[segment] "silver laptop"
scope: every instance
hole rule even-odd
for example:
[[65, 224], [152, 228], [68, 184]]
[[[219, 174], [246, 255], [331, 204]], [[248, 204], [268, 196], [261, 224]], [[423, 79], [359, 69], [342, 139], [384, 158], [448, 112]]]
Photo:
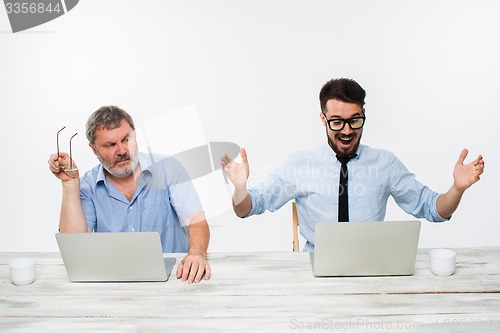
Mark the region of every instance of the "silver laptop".
[[155, 232], [99, 232], [95, 233], [57, 233], [56, 238], [69, 279], [73, 282], [128, 282], [151, 281], [166, 281], [175, 263], [175, 258], [164, 258], [160, 241], [159, 234]]
[[341, 222], [319, 223], [315, 225], [315, 249], [311, 255], [314, 276], [376, 276], [399, 275], [412, 275], [414, 271], [417, 250], [421, 224], [417, 219], [408, 221], [360, 222]]

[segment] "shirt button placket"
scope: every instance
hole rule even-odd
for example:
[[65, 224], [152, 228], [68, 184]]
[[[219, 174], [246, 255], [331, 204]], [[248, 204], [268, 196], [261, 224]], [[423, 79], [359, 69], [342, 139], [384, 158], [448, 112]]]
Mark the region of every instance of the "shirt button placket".
[[134, 232], [135, 232], [135, 228], [133, 224], [133, 205], [130, 205], [128, 209], [127, 218], [128, 225], [129, 227], [129, 231]]

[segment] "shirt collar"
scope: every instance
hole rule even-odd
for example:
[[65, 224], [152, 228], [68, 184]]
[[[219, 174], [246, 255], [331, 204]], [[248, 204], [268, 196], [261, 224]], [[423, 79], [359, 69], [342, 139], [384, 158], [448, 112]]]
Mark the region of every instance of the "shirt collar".
[[[332, 149], [328, 143], [326, 143], [325, 146], [327, 153], [334, 161], [338, 161], [336, 155], [336, 154], [333, 149]], [[364, 149], [364, 145], [363, 145], [360, 143], [358, 147], [356, 152], [356, 156], [352, 157], [351, 161], [352, 160], [358, 160]]]
[[358, 160], [360, 158], [360, 154], [361, 154], [364, 148], [363, 148], [364, 146], [360, 143], [358, 147], [356, 152], [356, 156], [355, 156], [351, 159], [356, 160]]

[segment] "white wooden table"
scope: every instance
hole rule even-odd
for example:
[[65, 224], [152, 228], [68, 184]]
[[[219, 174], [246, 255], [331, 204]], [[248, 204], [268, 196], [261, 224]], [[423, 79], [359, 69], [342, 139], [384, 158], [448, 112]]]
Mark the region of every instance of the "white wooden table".
[[[59, 253], [0, 253], [0, 332], [189, 332], [193, 331], [214, 332], [232, 331], [251, 332], [280, 332], [284, 331], [315, 332], [321, 331], [370, 332], [390, 331], [399, 332], [431, 331], [440, 332], [500, 332], [500, 248], [457, 249], [457, 269], [454, 275], [447, 277], [435, 277], [429, 270], [427, 250], [419, 250], [415, 274], [407, 277], [321, 278], [313, 278], [308, 253], [211, 253], [209, 257], [213, 273], [212, 280], [190, 285], [175, 278], [175, 268], [168, 281], [163, 283], [70, 283]], [[20, 257], [31, 257], [37, 259], [37, 279], [32, 285], [15, 287], [9, 280], [8, 261]], [[165, 255], [179, 258], [183, 255]]]

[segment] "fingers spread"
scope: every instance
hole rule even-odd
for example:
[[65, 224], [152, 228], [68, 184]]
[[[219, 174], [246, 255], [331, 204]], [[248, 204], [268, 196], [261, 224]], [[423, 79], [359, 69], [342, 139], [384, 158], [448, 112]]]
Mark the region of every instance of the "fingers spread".
[[246, 150], [243, 148], [241, 148], [240, 151], [240, 155], [242, 159], [242, 161], [245, 165], [246, 164], [248, 163]]
[[468, 154], [468, 150], [467, 149], [463, 149], [459, 156], [459, 157], [456, 164], [459, 165], [463, 165], [463, 163]]

